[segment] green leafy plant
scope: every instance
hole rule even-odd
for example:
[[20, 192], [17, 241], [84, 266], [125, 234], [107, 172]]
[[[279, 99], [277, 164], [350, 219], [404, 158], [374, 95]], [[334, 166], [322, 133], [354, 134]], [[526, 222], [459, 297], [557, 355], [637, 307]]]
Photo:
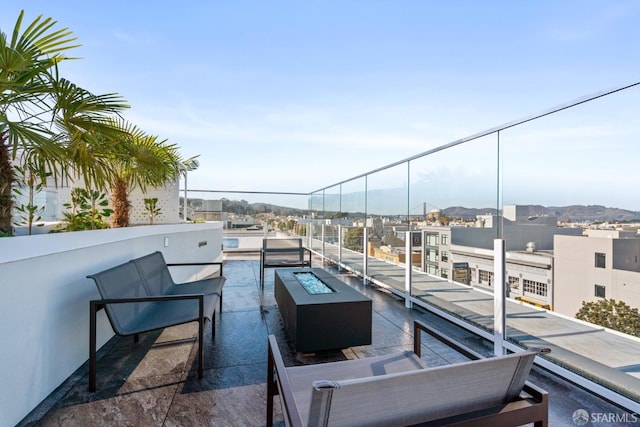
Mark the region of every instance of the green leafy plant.
[[613, 299], [602, 299], [594, 302], [582, 302], [582, 306], [576, 314], [576, 318], [582, 320], [611, 329], [631, 335], [640, 336], [640, 318], [638, 309], [631, 307], [622, 301], [617, 301]]
[[[24, 167], [15, 166], [15, 168], [21, 176], [20, 183], [28, 189], [27, 198], [27, 203], [14, 206], [19, 215], [19, 221], [14, 222], [15, 226], [27, 225], [28, 231], [28, 235], [32, 235], [33, 225], [40, 227], [44, 226], [44, 223], [36, 223], [42, 219], [41, 214], [45, 211], [45, 206], [39, 206], [35, 204], [35, 195], [41, 191], [46, 181], [46, 177], [50, 176], [50, 173], [46, 173], [40, 174], [29, 165]], [[13, 188], [13, 192], [17, 195], [22, 196], [26, 196], [20, 188]]]
[[158, 198], [146, 198], [144, 199], [145, 211], [147, 212], [151, 226], [152, 224], [153, 226], [154, 218], [161, 213], [161, 209], [157, 207]]
[[344, 247], [351, 250], [359, 252], [363, 252], [363, 242], [364, 230], [361, 228], [350, 228], [345, 234], [343, 240]]
[[81, 188], [74, 188], [71, 192], [71, 202], [62, 205], [67, 208], [69, 212], [64, 213], [64, 223], [62, 227], [59, 231], [73, 231], [103, 229], [109, 227], [107, 220], [114, 210], [108, 208], [108, 201], [105, 193], [95, 190], [88, 190]]

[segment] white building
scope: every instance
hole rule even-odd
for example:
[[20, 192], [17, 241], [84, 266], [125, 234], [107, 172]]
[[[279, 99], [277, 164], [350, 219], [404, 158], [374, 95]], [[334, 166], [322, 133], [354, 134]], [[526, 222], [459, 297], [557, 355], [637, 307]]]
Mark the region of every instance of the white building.
[[586, 230], [586, 236], [556, 236], [554, 240], [555, 273], [554, 282], [555, 293], [554, 310], [568, 316], [574, 316], [584, 302], [596, 301], [602, 298], [623, 301], [631, 307], [640, 308], [640, 237], [634, 232], [611, 230]]

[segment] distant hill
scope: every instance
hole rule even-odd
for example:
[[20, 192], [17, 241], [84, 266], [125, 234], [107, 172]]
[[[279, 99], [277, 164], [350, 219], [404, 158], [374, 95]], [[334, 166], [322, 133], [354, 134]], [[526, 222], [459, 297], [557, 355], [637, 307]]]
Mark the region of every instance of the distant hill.
[[[560, 221], [571, 222], [629, 222], [640, 221], [640, 212], [608, 207], [600, 205], [573, 205], [562, 207], [535, 205], [529, 205], [530, 216], [556, 216]], [[272, 212], [277, 215], [289, 215], [300, 216], [308, 214], [307, 210], [288, 207], [265, 203], [249, 203], [244, 200], [239, 201], [223, 199], [223, 211], [241, 214], [255, 215], [261, 213]], [[478, 215], [495, 214], [496, 208], [468, 208], [461, 206], [453, 206], [442, 210], [444, 214], [452, 218], [473, 219]], [[204, 199], [189, 198], [189, 202], [196, 206], [202, 203]], [[364, 213], [358, 213], [360, 217]], [[330, 213], [328, 217], [334, 217]]]
[[[599, 205], [574, 205], [562, 207], [547, 207], [539, 205], [529, 205], [530, 212], [530, 216], [556, 216], [560, 221], [573, 222], [594, 222], [598, 221], [609, 222], [621, 222], [640, 221], [640, 212], [616, 208], [612, 208]], [[496, 214], [496, 209], [489, 208], [479, 209], [456, 206], [444, 209], [443, 213], [449, 217], [464, 218], [475, 218], [476, 215], [491, 214]]]

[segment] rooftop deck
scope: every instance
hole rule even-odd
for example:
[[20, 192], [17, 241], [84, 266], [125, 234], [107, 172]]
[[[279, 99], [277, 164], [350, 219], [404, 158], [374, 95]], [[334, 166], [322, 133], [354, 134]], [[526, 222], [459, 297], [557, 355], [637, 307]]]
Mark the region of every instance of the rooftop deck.
[[[143, 335], [136, 345], [131, 338], [113, 337], [99, 353], [97, 393], [88, 393], [87, 365], [83, 366], [21, 422], [19, 426], [38, 425], [98, 425], [193, 426], [197, 425], [240, 426], [265, 426], [266, 408], [266, 368], [267, 334], [276, 334], [287, 365], [315, 363], [364, 357], [412, 349], [412, 319], [420, 319], [487, 356], [492, 353], [492, 344], [434, 315], [418, 309], [408, 310], [400, 299], [375, 286], [363, 286], [361, 279], [349, 274], [340, 274], [332, 265], [324, 268], [373, 299], [373, 336], [371, 345], [315, 354], [295, 353], [288, 345], [273, 294], [273, 272], [268, 270], [264, 292], [260, 290], [258, 256], [250, 254], [228, 254], [224, 270], [227, 280], [222, 311], [218, 317], [215, 341], [211, 342], [210, 333], [205, 336], [205, 372], [203, 380], [198, 380], [194, 363], [197, 325], [189, 324]], [[530, 380], [550, 393], [550, 425], [573, 425], [572, 414], [578, 409], [585, 409], [592, 414], [597, 413], [624, 416], [625, 411], [536, 366], [532, 372]], [[430, 349], [422, 355], [426, 362], [433, 366], [462, 361], [463, 357], [440, 343], [427, 339], [423, 343]], [[283, 425], [281, 412], [276, 404], [277, 425]], [[608, 422], [602, 425], [619, 425]]]

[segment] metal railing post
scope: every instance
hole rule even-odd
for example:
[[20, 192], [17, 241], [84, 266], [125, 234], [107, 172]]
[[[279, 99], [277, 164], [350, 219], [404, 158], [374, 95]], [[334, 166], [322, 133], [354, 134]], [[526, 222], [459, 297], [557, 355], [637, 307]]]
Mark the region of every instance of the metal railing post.
[[413, 304], [411, 300], [412, 284], [412, 246], [411, 231], [406, 231], [405, 253], [405, 307], [412, 308]]
[[506, 270], [505, 265], [506, 258], [505, 253], [505, 241], [502, 239], [495, 239], [494, 242], [494, 355], [498, 356], [503, 355], [505, 350], [503, 345], [505, 330], [506, 307], [505, 288], [505, 274]]
[[363, 230], [363, 284], [366, 285], [368, 281], [368, 252], [367, 254], [368, 248], [368, 231], [367, 227], [364, 227]]
[[341, 271], [342, 267], [342, 249], [343, 241], [342, 230], [342, 226], [340, 223], [338, 226], [338, 271]]

